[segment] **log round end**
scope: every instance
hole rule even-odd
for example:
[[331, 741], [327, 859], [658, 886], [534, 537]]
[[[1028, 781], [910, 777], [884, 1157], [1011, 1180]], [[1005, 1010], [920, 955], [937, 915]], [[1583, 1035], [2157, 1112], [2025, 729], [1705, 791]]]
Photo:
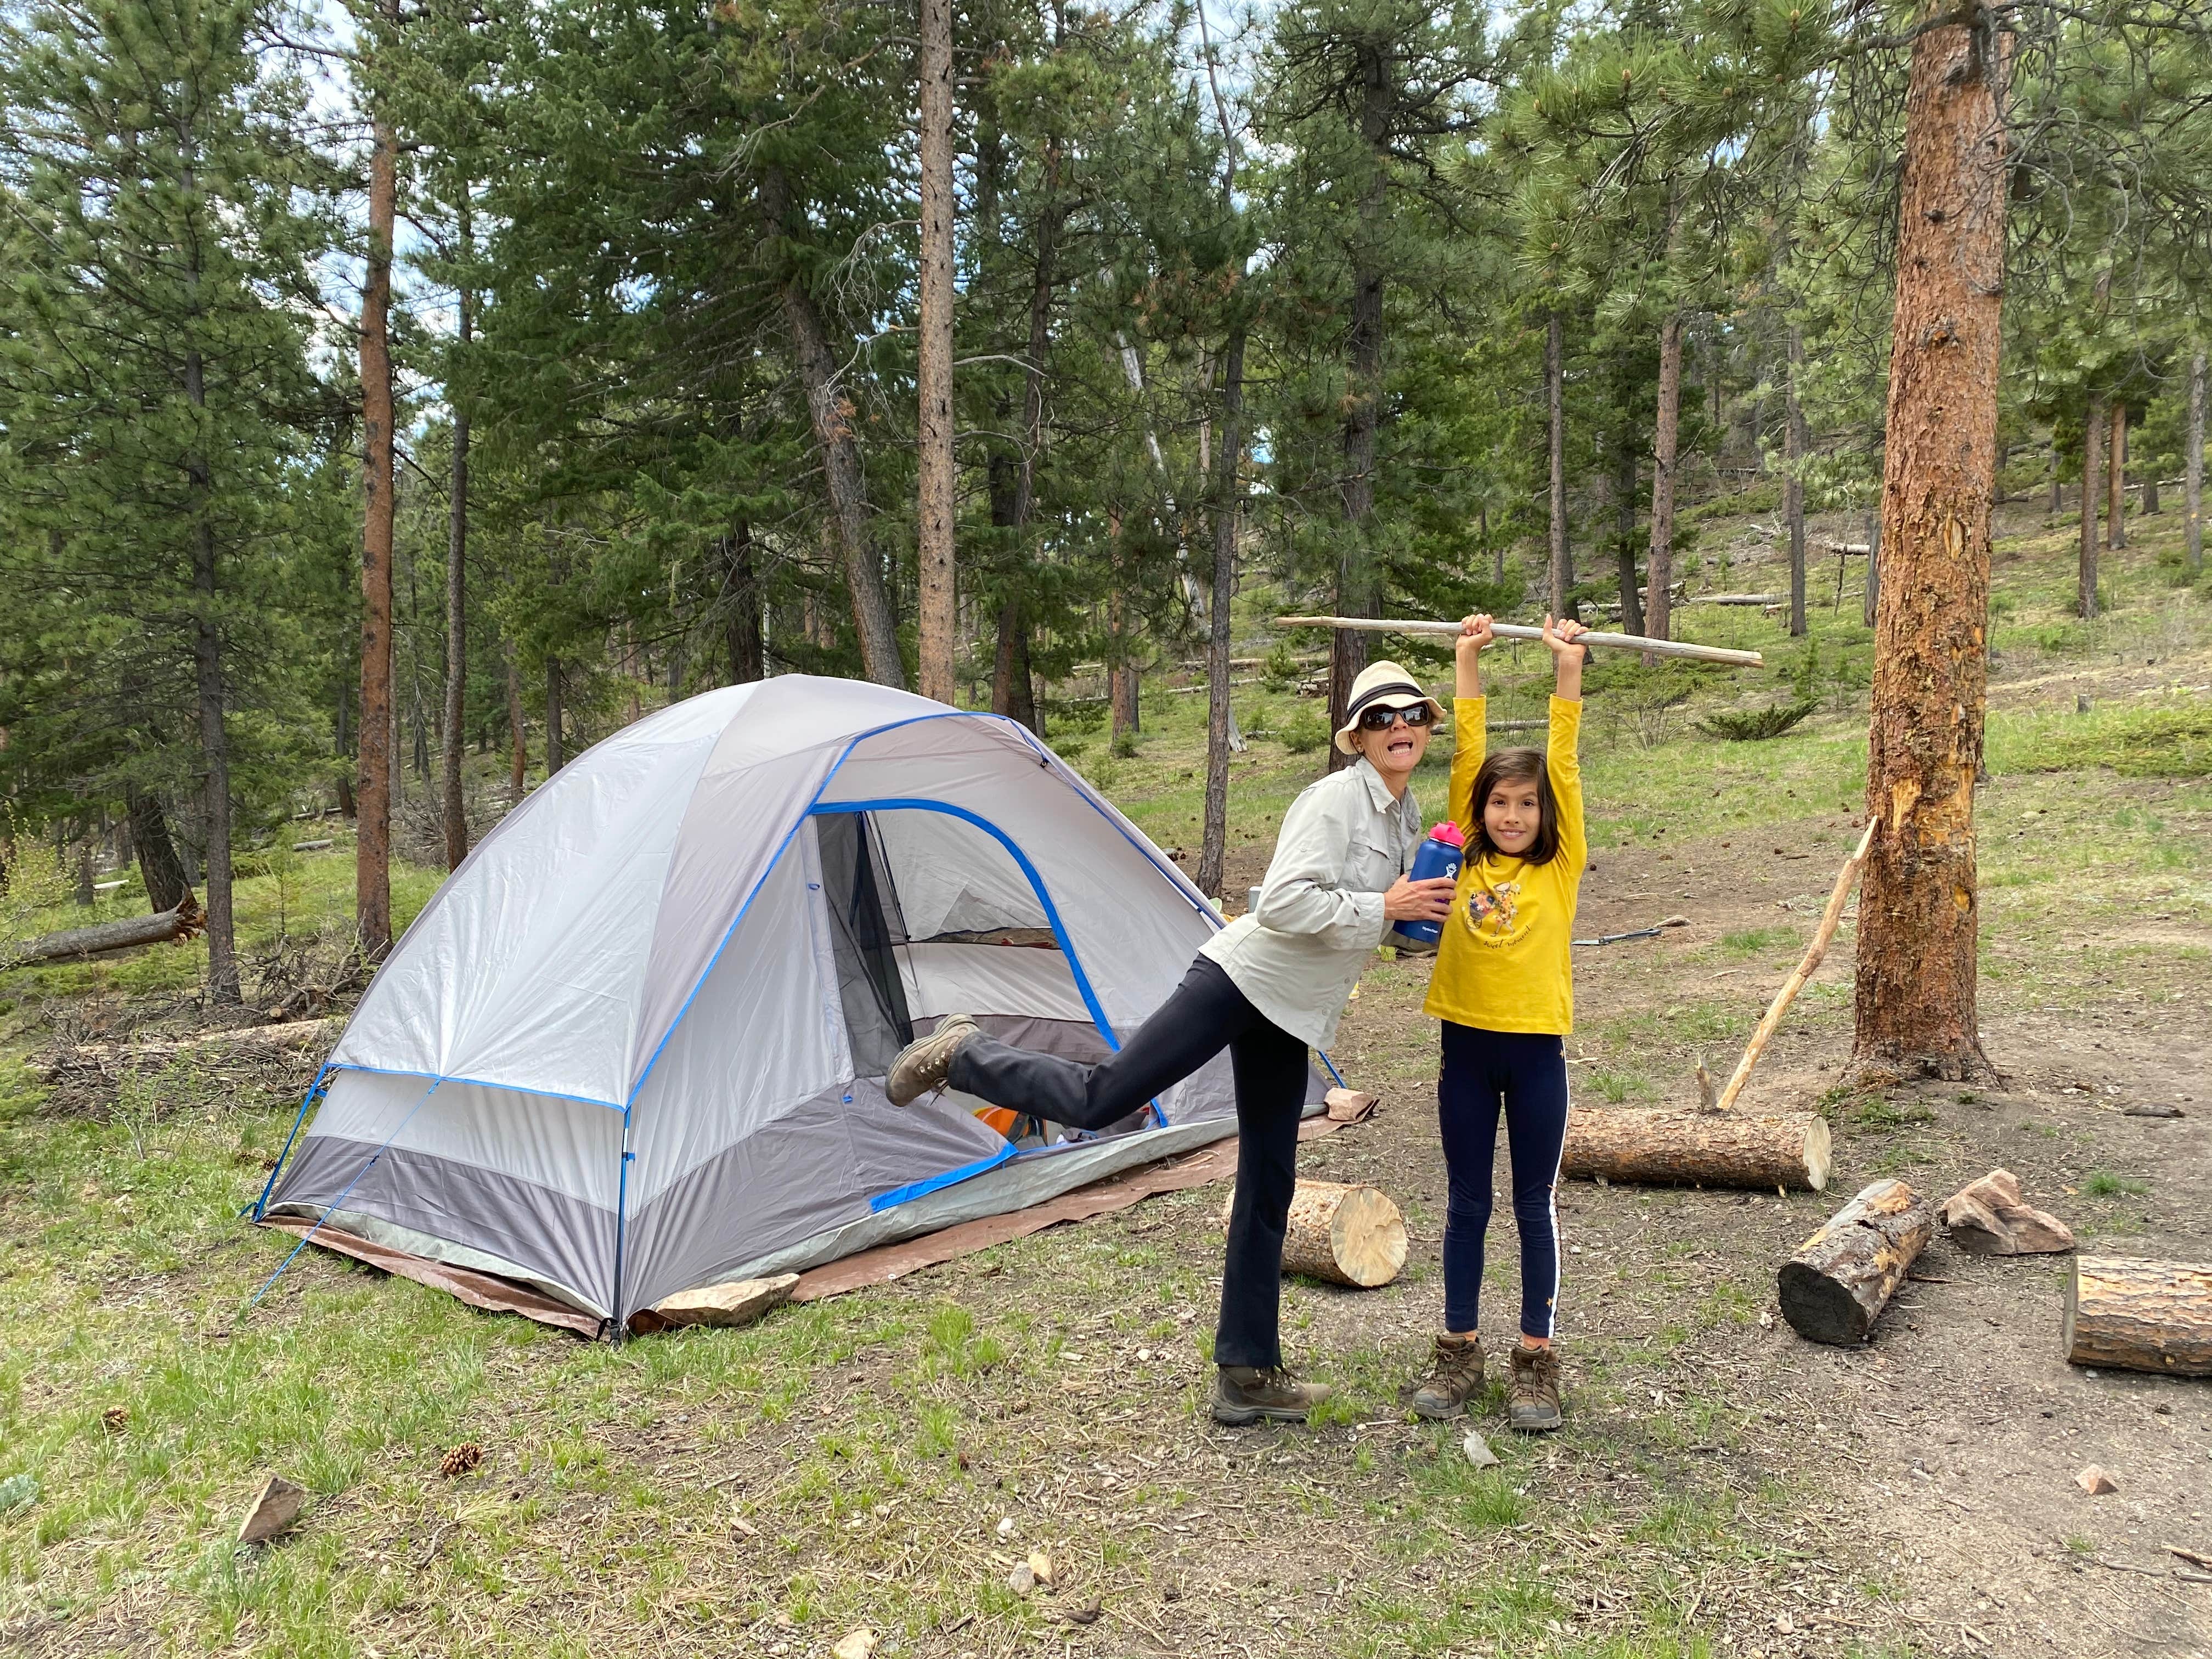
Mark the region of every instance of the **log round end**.
[[1832, 1140], [1831, 1127], [1825, 1118], [1814, 1115], [1807, 1126], [1804, 1144], [1804, 1160], [1806, 1178], [1811, 1189], [1816, 1192], [1825, 1191], [1832, 1170]]
[[1804, 1262], [1791, 1261], [1779, 1270], [1778, 1286], [1779, 1305], [1789, 1324], [1803, 1338], [1832, 1346], [1854, 1346], [1865, 1340], [1869, 1324], [1864, 1310], [1843, 1285]]
[[1407, 1235], [1401, 1211], [1392, 1200], [1376, 1188], [1361, 1187], [1346, 1193], [1330, 1221], [1331, 1243], [1334, 1258], [1350, 1284], [1361, 1288], [1372, 1288], [1392, 1282], [1402, 1269], [1408, 1253]]

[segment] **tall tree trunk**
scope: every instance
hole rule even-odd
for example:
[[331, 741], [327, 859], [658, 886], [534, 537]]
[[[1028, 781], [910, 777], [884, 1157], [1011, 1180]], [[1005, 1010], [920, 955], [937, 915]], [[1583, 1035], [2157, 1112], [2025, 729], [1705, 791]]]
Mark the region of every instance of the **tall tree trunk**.
[[356, 850], [356, 921], [362, 953], [370, 962], [381, 961], [392, 945], [389, 860], [394, 762], [392, 589], [394, 517], [393, 399], [388, 318], [397, 193], [395, 135], [380, 117], [374, 123], [368, 208], [368, 246], [362, 310], [360, 356], [365, 447], [362, 611]]
[[2084, 447], [2077, 581], [2077, 612], [2085, 619], [2094, 619], [2098, 614], [2099, 505], [2104, 485], [2103, 439], [2107, 421], [2103, 398], [2094, 395], [2089, 401], [2084, 429]]
[[[1344, 477], [1340, 493], [1346, 533], [1338, 568], [1336, 614], [1369, 617], [1379, 613], [1381, 596], [1370, 546], [1382, 384], [1385, 283], [1378, 245], [1385, 228], [1389, 161], [1388, 137], [1395, 111], [1395, 92], [1387, 54], [1366, 49], [1360, 53], [1363, 85], [1361, 121], [1370, 176], [1361, 196], [1352, 263], [1352, 291], [1347, 342], [1349, 379], [1343, 440]], [[1369, 661], [1368, 635], [1338, 629], [1332, 634], [1329, 712], [1332, 730], [1341, 726], [1352, 684]], [[1331, 743], [1326, 750], [1331, 772], [1351, 762]]]
[[2106, 461], [2107, 497], [2107, 546], [2115, 550], [2126, 549], [2125, 475], [2128, 432], [2128, 411], [2125, 398], [2116, 398], [2112, 401], [2110, 415], [2110, 439]]
[[2059, 471], [2059, 454], [2055, 439], [2050, 447], [2048, 459], [2050, 470], [2048, 514], [2054, 518], [2063, 510], [2062, 486]]
[[[469, 834], [463, 783], [466, 673], [466, 560], [468, 523], [470, 418], [465, 398], [449, 386], [453, 409], [447, 576], [447, 655], [443, 716], [443, 825], [448, 869], [457, 868], [467, 854]], [[465, 285], [459, 294], [457, 346], [465, 353], [471, 337], [474, 295]], [[459, 234], [465, 255], [470, 238], [469, 214], [465, 204], [459, 217]]]
[[1122, 519], [1119, 509], [1109, 508], [1109, 541], [1112, 584], [1108, 593], [1108, 680], [1112, 737], [1118, 741], [1125, 733], [1134, 737], [1139, 727], [1138, 672], [1131, 656], [1127, 613], [1127, 583], [1121, 563], [1125, 553], [1121, 544]]
[[1546, 352], [1549, 501], [1549, 554], [1547, 568], [1547, 607], [1552, 615], [1563, 618], [1568, 615], [1569, 596], [1573, 582], [1569, 553], [1565, 459], [1563, 322], [1555, 311], [1547, 319]]
[[948, 704], [957, 704], [957, 586], [954, 539], [955, 468], [952, 398], [954, 246], [952, 0], [919, 0], [920, 252], [918, 362], [918, 689], [921, 696]]
[[2187, 569], [2193, 577], [2203, 569], [2203, 489], [2207, 396], [2208, 355], [2201, 346], [2193, 352], [2191, 362], [2185, 467], [2185, 554]]
[[1978, 906], [1973, 793], [1983, 753], [1991, 498], [1995, 477], [2008, 150], [2001, 113], [2011, 40], [1978, 0], [1975, 23], [1929, 28], [1914, 41], [1908, 86], [1884, 477], [1883, 576], [1876, 629], [1867, 809], [1881, 821], [1865, 870], [1856, 956], [1855, 1060], [1864, 1075], [1901, 1073], [1954, 1078], [1987, 1073], [1976, 1017]]
[[764, 646], [755, 550], [748, 520], [739, 519], [724, 540], [726, 589], [730, 608], [726, 629], [726, 644], [732, 684], [750, 684], [765, 678]]
[[546, 771], [548, 782], [565, 764], [563, 720], [563, 673], [559, 657], [548, 654], [545, 664], [546, 731]]
[[1646, 636], [1669, 639], [1672, 575], [1682, 368], [1683, 319], [1677, 313], [1662, 323], [1654, 435], [1654, 472], [1652, 483], [1650, 537], [1646, 564], [1647, 580]]
[[1002, 603], [997, 617], [996, 646], [993, 679], [993, 712], [1010, 718], [1036, 733], [1038, 722], [1030, 652], [1028, 623], [1019, 599], [1010, 594]]
[[526, 729], [519, 666], [511, 645], [507, 652], [507, 694], [510, 741], [510, 787], [511, 804], [520, 804], [526, 792], [527, 759]]
[[190, 890], [159, 798], [126, 783], [125, 799], [127, 818], [151, 913], [156, 915], [174, 908]]
[[1634, 535], [1637, 498], [1637, 450], [1630, 432], [1625, 428], [1615, 438], [1613, 490], [1615, 514], [1615, 540], [1624, 632], [1638, 635], [1644, 635], [1644, 607], [1640, 598]]
[[1223, 356], [1220, 443], [1215, 460], [1212, 512], [1213, 551], [1208, 652], [1208, 724], [1207, 763], [1201, 854], [1194, 879], [1201, 893], [1219, 899], [1224, 881], [1232, 714], [1231, 702], [1231, 626], [1240, 501], [1239, 486], [1242, 441], [1242, 395], [1247, 331], [1241, 323], [1230, 332]]
[[1802, 471], [1808, 447], [1800, 383], [1804, 361], [1802, 331], [1793, 324], [1788, 331], [1785, 403], [1785, 450], [1784, 513], [1789, 534], [1790, 635], [1801, 638], [1807, 634], [1806, 594], [1807, 580], [1806, 520]]
[[1863, 598], [1863, 624], [1870, 629], [1875, 626], [1878, 613], [1881, 550], [1881, 519], [1878, 510], [1870, 507], [1867, 514], [1866, 533], [1868, 548], [1866, 576]]
[[[836, 362], [812, 299], [795, 269], [785, 276], [780, 296], [809, 408], [811, 427], [823, 461], [834, 530], [850, 594], [866, 675], [875, 683], [905, 689], [905, 675], [881, 563], [872, 543], [864, 479], [853, 422], [856, 410], [836, 383]], [[771, 236], [787, 236], [792, 207], [781, 168], [764, 168], [760, 190], [762, 209]]]

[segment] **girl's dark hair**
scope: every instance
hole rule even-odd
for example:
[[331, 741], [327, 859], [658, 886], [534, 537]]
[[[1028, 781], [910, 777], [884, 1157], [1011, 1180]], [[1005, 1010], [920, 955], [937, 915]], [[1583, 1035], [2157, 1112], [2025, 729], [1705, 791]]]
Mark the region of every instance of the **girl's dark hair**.
[[1489, 840], [1485, 825], [1484, 806], [1498, 784], [1535, 781], [1541, 821], [1534, 842], [1521, 857], [1530, 865], [1544, 865], [1554, 860], [1559, 851], [1558, 812], [1543, 751], [1524, 746], [1490, 753], [1481, 763], [1474, 783], [1470, 804], [1472, 856], [1478, 857], [1492, 854], [1507, 856]]

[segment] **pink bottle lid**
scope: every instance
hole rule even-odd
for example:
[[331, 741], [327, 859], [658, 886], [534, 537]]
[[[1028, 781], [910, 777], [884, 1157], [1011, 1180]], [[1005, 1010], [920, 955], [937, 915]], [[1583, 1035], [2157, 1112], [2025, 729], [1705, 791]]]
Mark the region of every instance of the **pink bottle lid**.
[[1436, 824], [1428, 833], [1428, 838], [1455, 848], [1464, 848], [1464, 834], [1456, 821], [1444, 820]]

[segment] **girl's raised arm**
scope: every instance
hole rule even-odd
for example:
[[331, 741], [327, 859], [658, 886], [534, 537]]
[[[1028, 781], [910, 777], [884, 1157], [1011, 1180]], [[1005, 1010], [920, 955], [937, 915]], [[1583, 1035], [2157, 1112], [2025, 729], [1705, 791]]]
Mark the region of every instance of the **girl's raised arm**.
[[1570, 617], [1555, 622], [1547, 614], [1544, 626], [1544, 642], [1555, 656], [1555, 689], [1549, 713], [1546, 768], [1559, 816], [1559, 832], [1561, 854], [1577, 870], [1587, 866], [1588, 852], [1583, 801], [1578, 755], [1583, 665], [1588, 651], [1577, 640], [1588, 629]]
[[1455, 746], [1449, 783], [1449, 815], [1471, 843], [1475, 833], [1475, 806], [1472, 800], [1473, 786], [1486, 751], [1486, 702], [1481, 689], [1479, 659], [1480, 651], [1493, 641], [1492, 619], [1487, 613], [1465, 617], [1455, 647], [1455, 707], [1453, 711]]

